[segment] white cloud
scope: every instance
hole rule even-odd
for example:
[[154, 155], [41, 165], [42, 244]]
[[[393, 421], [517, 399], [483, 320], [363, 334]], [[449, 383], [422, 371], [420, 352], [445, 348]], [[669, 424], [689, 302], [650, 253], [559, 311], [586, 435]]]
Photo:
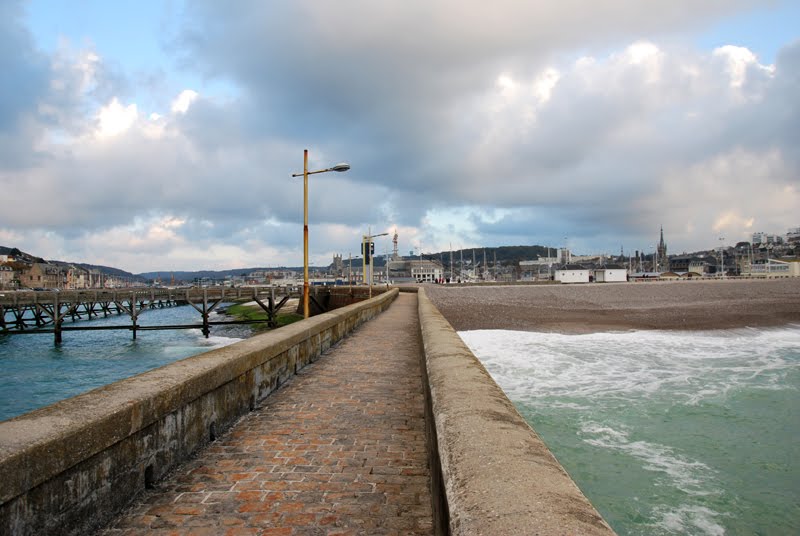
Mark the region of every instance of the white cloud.
[[181, 92], [171, 104], [171, 111], [176, 114], [186, 114], [193, 102], [198, 98], [199, 94], [193, 90], [187, 89]]
[[660, 55], [660, 50], [655, 44], [645, 41], [640, 41], [628, 46], [625, 52], [629, 59], [630, 63], [636, 65], [651, 62]]
[[150, 139], [156, 140], [161, 138], [165, 135], [167, 123], [165, 118], [156, 113], [151, 113], [147, 121], [142, 123], [141, 129], [144, 136]]
[[775, 229], [779, 233], [785, 232], [792, 221], [797, 219], [797, 208], [800, 204], [797, 175], [778, 150], [759, 152], [735, 149], [728, 152], [710, 157], [699, 163], [673, 170], [664, 176], [658, 189], [642, 201], [644, 211], [665, 214], [676, 229], [680, 229], [680, 223], [685, 222], [690, 225], [685, 232], [677, 234], [681, 242], [692, 243], [697, 240], [688, 234], [703, 236], [705, 243], [714, 237], [723, 236], [731, 242], [748, 241], [754, 230]]
[[733, 210], [721, 212], [712, 225], [712, 230], [717, 233], [733, 232], [736, 236], [743, 236], [751, 231], [756, 218], [752, 217], [748, 218]]
[[558, 70], [551, 68], [547, 68], [540, 73], [533, 82], [533, 94], [538, 98], [539, 102], [543, 104], [550, 100], [552, 94], [561, 76]]
[[135, 218], [130, 224], [118, 225], [96, 232], [85, 235], [82, 239], [88, 249], [99, 250], [104, 248], [114, 251], [135, 254], [151, 254], [183, 245], [185, 241], [176, 231], [187, 222], [184, 218], [173, 216], [149, 215]]
[[741, 88], [747, 80], [747, 72], [750, 67], [755, 67], [771, 74], [774, 70], [774, 66], [770, 66], [760, 65], [755, 54], [747, 48], [739, 46], [727, 45], [725, 46], [716, 48], [713, 52], [713, 56], [721, 58], [725, 61], [726, 71], [730, 78], [730, 85], [734, 88]]
[[134, 102], [124, 107], [115, 96], [107, 105], [101, 108], [97, 115], [97, 123], [96, 136], [101, 139], [114, 137], [126, 131], [135, 123], [138, 118], [138, 113], [137, 106]]
[[638, 66], [645, 71], [644, 81], [648, 84], [655, 84], [661, 81], [661, 72], [664, 55], [657, 45], [649, 42], [638, 42], [631, 45], [625, 50], [631, 64]]

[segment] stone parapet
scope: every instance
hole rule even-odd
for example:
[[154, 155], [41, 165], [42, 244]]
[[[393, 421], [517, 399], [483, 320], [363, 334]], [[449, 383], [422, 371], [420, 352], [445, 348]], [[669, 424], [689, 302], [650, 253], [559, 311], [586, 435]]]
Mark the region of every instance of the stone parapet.
[[489, 374], [427, 297], [423, 288], [418, 293], [420, 322], [424, 351], [424, 364], [428, 379], [429, 433], [434, 494], [439, 494], [439, 504], [433, 511], [439, 518], [437, 525], [447, 527], [452, 535], [554, 535], [558, 534], [607, 535], [615, 534], [574, 483], [538, 436], [518, 412]]
[[0, 423], [0, 533], [12, 535], [35, 534], [86, 534], [105, 524], [137, 495], [219, 435], [302, 368], [359, 325], [386, 309], [398, 294], [394, 289], [369, 300], [347, 306], [213, 351], [207, 352], [103, 387]]

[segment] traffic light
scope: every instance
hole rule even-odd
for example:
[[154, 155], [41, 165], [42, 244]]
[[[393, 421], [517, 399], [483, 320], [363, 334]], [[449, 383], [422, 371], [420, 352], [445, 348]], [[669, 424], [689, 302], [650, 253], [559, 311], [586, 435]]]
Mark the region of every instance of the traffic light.
[[364, 241], [362, 244], [362, 253], [364, 257], [364, 264], [368, 266], [371, 262], [372, 248], [366, 245], [368, 244], [372, 247], [372, 243]]
[[371, 258], [374, 254], [374, 242], [370, 241], [368, 246], [365, 252], [365, 245], [368, 243], [362, 240], [361, 251], [364, 257], [364, 261], [365, 265], [369, 265], [371, 262]]

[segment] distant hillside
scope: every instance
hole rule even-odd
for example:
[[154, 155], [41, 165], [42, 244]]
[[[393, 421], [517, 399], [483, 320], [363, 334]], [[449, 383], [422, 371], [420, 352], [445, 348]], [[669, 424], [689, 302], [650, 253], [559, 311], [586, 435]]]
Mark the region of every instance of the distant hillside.
[[[0, 255], [12, 255], [28, 262], [49, 262], [55, 264], [70, 264], [99, 271], [111, 276], [144, 282], [159, 279], [163, 282], [169, 282], [173, 277], [176, 281], [191, 282], [199, 278], [220, 280], [230, 276], [244, 276], [256, 271], [271, 271], [276, 270], [301, 271], [303, 267], [255, 267], [224, 270], [170, 271], [156, 271], [134, 274], [117, 268], [92, 264], [61, 261], [47, 261], [14, 248], [0, 246]], [[496, 255], [496, 263], [505, 265], [514, 264], [522, 260], [533, 260], [538, 257], [556, 253], [554, 248], [535, 245], [533, 246], [506, 246], [453, 250], [453, 264], [458, 264], [463, 256], [464, 261], [471, 262], [474, 250], [476, 262], [482, 265], [485, 251], [487, 264], [494, 264]], [[422, 259], [442, 260], [445, 266], [450, 265], [450, 250], [432, 253], [422, 253]], [[385, 263], [385, 256], [381, 254], [374, 257], [374, 267], [382, 267]], [[363, 260], [359, 257], [352, 259], [353, 270], [361, 270]], [[310, 272], [325, 271], [329, 266], [310, 266]], [[404, 259], [419, 259], [420, 255], [403, 256]], [[349, 259], [343, 259], [345, 266], [349, 265]]]
[[289, 270], [302, 270], [302, 267], [271, 267], [267, 268], [263, 267], [254, 267], [250, 268], [244, 268], [213, 271], [215, 270], [181, 271], [162, 271], [148, 272], [137, 274], [140, 277], [147, 279], [160, 279], [163, 281], [168, 281], [174, 277], [176, 281], [192, 281], [197, 278], [206, 278], [219, 280], [231, 276], [244, 276], [256, 271]]
[[[525, 260], [534, 260], [541, 256], [545, 257], [549, 255], [555, 255], [557, 252], [557, 248], [549, 248], [542, 246], [535, 245], [533, 246], [521, 246], [479, 247], [460, 250], [453, 250], [453, 260], [454, 264], [459, 264], [463, 251], [463, 260], [471, 262], [474, 250], [475, 262], [482, 265], [485, 251], [486, 257], [487, 264], [493, 264], [496, 256], [497, 264], [507, 264], [514, 263]], [[441, 259], [446, 266], [450, 264], [450, 251], [444, 251], [435, 253], [422, 253], [424, 259]], [[416, 259], [420, 259], [418, 255], [405, 258]]]
[[96, 270], [111, 276], [125, 278], [134, 281], [145, 281], [145, 278], [139, 275], [135, 274], [116, 268], [98, 265], [95, 265], [83, 263], [68, 263], [80, 267], [91, 270]]
[[41, 263], [46, 262], [42, 258], [33, 256], [33, 255], [23, 252], [16, 248], [9, 248], [4, 246], [0, 246], [0, 255], [7, 255], [12, 256], [16, 259], [31, 263]]
[[142, 277], [120, 269], [112, 267], [75, 262], [56, 260], [45, 260], [41, 258], [22, 251], [17, 248], [11, 248], [4, 246], [0, 246], [0, 255], [6, 255], [13, 256], [15, 259], [29, 263], [45, 263], [62, 266], [71, 265], [83, 268], [89, 270], [95, 270], [107, 275], [132, 281], [145, 281]]

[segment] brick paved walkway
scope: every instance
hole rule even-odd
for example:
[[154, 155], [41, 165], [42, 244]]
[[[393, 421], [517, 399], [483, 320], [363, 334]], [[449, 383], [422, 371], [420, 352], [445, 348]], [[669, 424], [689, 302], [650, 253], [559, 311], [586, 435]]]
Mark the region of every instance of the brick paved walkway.
[[102, 533], [108, 536], [136, 534], [213, 535], [334, 535], [433, 534], [424, 426], [424, 416], [416, 294], [402, 293], [387, 311], [364, 325], [301, 372], [227, 433], [138, 501]]

